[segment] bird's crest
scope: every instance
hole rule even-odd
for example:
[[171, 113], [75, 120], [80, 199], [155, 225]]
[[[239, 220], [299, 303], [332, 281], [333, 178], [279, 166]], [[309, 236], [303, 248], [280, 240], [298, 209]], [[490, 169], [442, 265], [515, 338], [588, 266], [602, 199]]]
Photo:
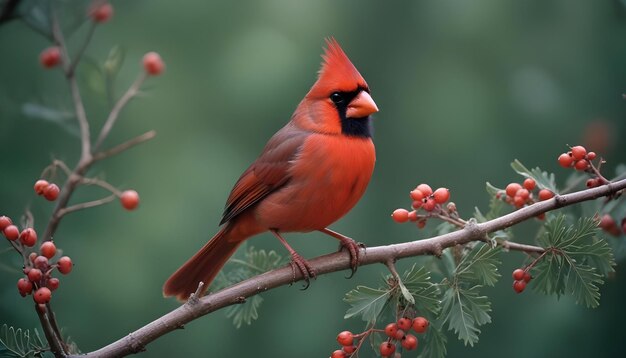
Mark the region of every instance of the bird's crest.
[[322, 56], [323, 59], [322, 66], [319, 72], [318, 79], [311, 89], [310, 94], [326, 96], [333, 91], [355, 91], [358, 87], [367, 88], [367, 84], [363, 78], [342, 49], [339, 44], [334, 38], [331, 37], [326, 39], [327, 48]]

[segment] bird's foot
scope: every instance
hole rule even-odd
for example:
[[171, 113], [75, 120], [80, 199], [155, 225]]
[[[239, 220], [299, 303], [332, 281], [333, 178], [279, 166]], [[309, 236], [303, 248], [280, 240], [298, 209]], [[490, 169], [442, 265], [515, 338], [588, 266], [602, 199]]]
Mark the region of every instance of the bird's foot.
[[345, 248], [349, 252], [350, 256], [350, 260], [351, 274], [347, 278], [353, 277], [356, 272], [359, 265], [360, 253], [360, 249], [365, 247], [364, 243], [359, 243], [352, 239], [344, 236], [344, 237], [340, 239], [340, 250]]
[[316, 279], [316, 273], [312, 266], [304, 258], [295, 252], [291, 252], [291, 259], [290, 264], [292, 268], [293, 274], [293, 282], [297, 281], [296, 280], [296, 269], [302, 273], [305, 284], [301, 290], [306, 290], [310, 285], [310, 279]]

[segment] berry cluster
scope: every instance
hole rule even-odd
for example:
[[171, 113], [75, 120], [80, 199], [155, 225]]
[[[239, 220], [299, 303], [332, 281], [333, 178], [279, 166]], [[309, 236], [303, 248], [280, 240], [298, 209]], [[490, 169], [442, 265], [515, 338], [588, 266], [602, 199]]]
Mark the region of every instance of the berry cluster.
[[514, 280], [513, 284], [513, 288], [515, 292], [520, 293], [524, 291], [526, 287], [527, 283], [528, 283], [532, 280], [532, 276], [529, 272], [530, 266], [525, 269], [518, 268], [514, 270], [512, 274], [513, 280]]
[[43, 179], [39, 179], [41, 180], [37, 180], [34, 186], [34, 191], [39, 195], [50, 201], [56, 200], [60, 192], [60, 188], [54, 183], [50, 183]]
[[[501, 191], [496, 194], [496, 198], [500, 199], [513, 206], [518, 209], [536, 202], [535, 195], [533, 191], [538, 188], [535, 180], [531, 178], [526, 178], [522, 184], [514, 182], [507, 185], [504, 191]], [[536, 196], [540, 202], [554, 197], [554, 193], [547, 189], [541, 189], [537, 191]], [[546, 215], [542, 214], [536, 218], [543, 219]]]
[[596, 157], [596, 152], [587, 152], [586, 148], [582, 146], [573, 146], [569, 152], [563, 153], [558, 157], [558, 161], [561, 166], [565, 168], [570, 168], [572, 167], [580, 171], [584, 171], [590, 168], [592, 159], [593, 161]]
[[373, 332], [378, 332], [383, 333], [388, 337], [380, 345], [379, 350], [382, 357], [391, 357], [389, 356], [399, 357], [400, 353], [396, 353], [397, 343], [405, 350], [413, 350], [417, 348], [418, 344], [418, 339], [415, 335], [408, 333], [412, 328], [417, 334], [425, 333], [429, 325], [429, 321], [423, 317], [417, 317], [413, 319], [406, 317], [402, 317], [395, 322], [389, 323], [384, 330], [372, 329], [360, 334], [354, 334], [349, 331], [342, 331], [337, 337], [337, 341], [343, 348], [336, 350], [331, 354], [331, 358], [346, 358], [351, 356], [359, 349], [360, 345], [355, 345], [355, 340], [359, 339], [363, 339]]
[[[448, 203], [445, 211], [441, 205], [445, 203], [450, 199], [449, 189], [445, 188], [439, 188], [434, 191], [428, 184], [420, 184], [413, 190], [409, 194], [412, 201], [412, 207], [414, 210], [410, 211], [401, 208], [394, 211], [391, 216], [394, 221], [398, 223], [413, 222], [421, 229], [425, 226], [427, 218], [436, 215], [456, 215], [456, 207], [454, 203]], [[421, 215], [418, 212], [421, 208], [426, 213]]]
[[35, 246], [37, 239], [36, 231], [32, 228], [25, 228], [21, 232], [8, 216], [0, 216], [0, 228], [7, 240], [11, 241], [14, 247], [27, 259], [23, 269], [24, 277], [19, 279], [17, 283], [18, 292], [23, 297], [33, 293], [33, 298], [36, 303], [44, 306], [39, 308], [45, 310], [45, 304], [49, 302], [51, 298], [51, 292], [57, 289], [59, 285], [59, 279], [51, 275], [54, 269], [65, 275], [71, 272], [73, 266], [71, 259], [67, 256], [60, 257], [55, 263], [50, 261], [57, 253], [57, 249], [55, 245], [52, 241], [45, 241], [40, 246], [38, 252], [34, 251], [26, 256], [26, 249]]

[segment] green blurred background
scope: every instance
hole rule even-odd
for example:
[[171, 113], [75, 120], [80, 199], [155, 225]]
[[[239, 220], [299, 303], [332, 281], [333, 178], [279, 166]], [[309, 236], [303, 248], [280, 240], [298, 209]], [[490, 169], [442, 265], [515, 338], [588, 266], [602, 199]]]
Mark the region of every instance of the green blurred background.
[[[168, 66], [165, 75], [147, 80], [142, 97], [126, 107], [107, 144], [112, 145], [154, 128], [159, 134], [153, 141], [97, 165], [91, 172], [122, 188], [136, 188], [142, 200], [139, 210], [128, 213], [116, 203], [71, 215], [63, 221], [54, 239], [77, 266], [54, 294], [53, 303], [60, 323], [85, 352], [117, 339], [178, 306], [174, 300], [161, 298], [161, 284], [216, 231], [225, 199], [238, 176], [259, 153], [267, 139], [284, 124], [316, 78], [324, 37], [335, 36], [368, 82], [380, 111], [375, 118], [378, 164], [367, 193], [352, 212], [332, 227], [371, 246], [414, 240], [427, 234], [410, 225], [395, 225], [388, 217], [393, 208], [409, 206], [407, 192], [420, 182], [449, 187], [462, 215], [470, 216], [475, 206], [486, 208], [485, 180], [501, 187], [517, 178], [508, 165], [513, 159], [557, 173], [561, 183], [569, 173], [558, 167], [555, 159], [568, 145], [583, 143], [610, 159], [605, 171], [610, 174], [626, 151], [623, 91], [626, 83], [626, 1], [500, 1], [419, 1], [396, 3], [377, 1], [132, 1], [114, 1], [114, 19], [98, 28], [78, 74], [94, 135], [108, 112], [108, 103], [94, 64], [102, 64], [113, 45], [125, 49], [126, 60], [114, 86], [118, 97], [134, 79], [144, 52], [158, 51]], [[32, 185], [53, 156], [74, 165], [80, 148], [74, 120], [39, 120], [36, 105], [62, 110], [51, 114], [54, 119], [72, 111], [68, 88], [59, 70], [45, 71], [38, 65], [38, 53], [50, 43], [19, 20], [0, 26], [0, 213], [16, 218], [28, 207], [35, 213], [36, 229], [42, 232], [53, 205], [34, 195]], [[221, 311], [202, 318], [148, 345], [145, 357], [327, 356], [336, 348], [335, 335], [345, 329], [360, 331], [364, 324], [357, 320], [344, 321], [343, 294], [356, 285], [375, 283], [386, 268], [378, 265], [361, 268], [355, 277], [346, 281], [344, 272], [321, 277], [305, 292], [289, 286], [266, 292], [258, 321], [237, 331]], [[502, 279], [495, 288], [485, 291], [493, 300], [493, 322], [483, 328], [479, 343], [470, 349], [449, 335], [449, 357], [489, 357], [620, 356], [623, 352], [622, 328], [625, 317], [626, 278], [620, 270], [602, 289], [601, 307], [593, 310], [578, 306], [567, 296], [558, 301], [529, 290], [518, 296], [511, 290], [510, 272], [524, 261], [522, 254], [503, 254]], [[27, 328], [39, 326], [30, 298], [21, 299], [14, 285], [20, 274], [5, 268], [21, 266], [13, 252], [0, 255], [0, 322]], [[336, 241], [316, 234], [290, 234], [287, 239], [307, 258], [337, 250]], [[256, 248], [284, 250], [268, 234], [250, 240]], [[96, 188], [80, 188], [73, 201], [78, 202], [106, 195]], [[86, 31], [83, 25], [70, 37], [70, 47], [76, 49]], [[529, 241], [534, 224], [521, 225], [520, 241]], [[64, 21], [72, 22], [72, 12], [64, 12]], [[399, 264], [404, 268], [415, 261], [405, 260]], [[367, 349], [360, 356], [374, 356]]]

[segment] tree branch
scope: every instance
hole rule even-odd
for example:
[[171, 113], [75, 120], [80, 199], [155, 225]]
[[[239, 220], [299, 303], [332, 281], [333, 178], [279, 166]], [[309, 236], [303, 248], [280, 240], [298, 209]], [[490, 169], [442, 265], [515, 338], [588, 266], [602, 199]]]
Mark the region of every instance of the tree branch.
[[[361, 249], [359, 265], [368, 265], [376, 263], [385, 263], [402, 258], [424, 255], [441, 255], [443, 249], [475, 241], [483, 241], [486, 234], [507, 228], [525, 220], [533, 218], [542, 213], [581, 202], [615, 194], [626, 187], [626, 179], [601, 186], [564, 195], [558, 195], [551, 199], [533, 204], [511, 213], [483, 223], [469, 222], [464, 228], [457, 231], [427, 239], [403, 243]], [[240, 302], [241, 297], [247, 298], [274, 288], [293, 283], [294, 277], [290, 265], [282, 268], [270, 271], [251, 278], [196, 300], [192, 300], [124, 337], [96, 351], [74, 357], [118, 357], [143, 351], [147, 344], [197, 318], [220, 309]], [[309, 262], [319, 276], [325, 274], [350, 268], [350, 255], [346, 252], [338, 252], [310, 259]], [[521, 244], [508, 243], [509, 247], [523, 248]], [[295, 279], [302, 280], [302, 274], [297, 271]]]

